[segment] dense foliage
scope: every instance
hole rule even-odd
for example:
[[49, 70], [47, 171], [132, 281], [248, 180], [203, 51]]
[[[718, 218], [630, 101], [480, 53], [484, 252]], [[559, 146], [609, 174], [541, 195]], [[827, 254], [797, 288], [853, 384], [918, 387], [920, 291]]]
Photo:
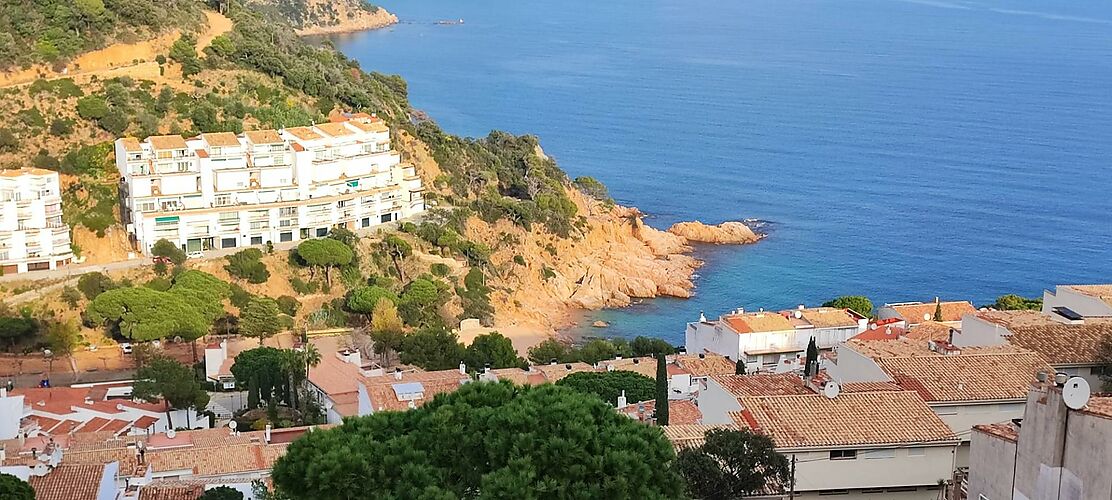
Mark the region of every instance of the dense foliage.
[[201, 3], [191, 0], [164, 0], [160, 1], [136, 0], [29, 0], [0, 2], [0, 69], [40, 62], [55, 63], [65, 62], [82, 52], [99, 48], [113, 41], [138, 38], [173, 29], [192, 29], [202, 24]]
[[999, 297], [996, 300], [990, 307], [997, 310], [1033, 310], [1038, 311], [1042, 309], [1043, 301], [1041, 297], [1027, 298], [1013, 294], [1007, 294]]
[[0, 473], [0, 498], [7, 500], [35, 500], [35, 493], [31, 486], [26, 482], [13, 475], [4, 473]]
[[263, 255], [261, 250], [254, 248], [248, 248], [235, 253], [231, 255], [226, 256], [227, 264], [223, 267], [229, 274], [237, 278], [243, 279], [250, 283], [257, 284], [265, 283], [270, 278], [270, 273], [265, 263], [260, 260]]
[[674, 354], [674, 348], [663, 340], [648, 337], [638, 336], [631, 343], [619, 338], [605, 339], [593, 339], [580, 346], [572, 346], [554, 339], [549, 339], [528, 349], [528, 359], [535, 364], [546, 364], [553, 360], [563, 363], [572, 362], [584, 362], [592, 364], [619, 356], [625, 357], [642, 356], [653, 356], [657, 354]]
[[451, 394], [439, 395], [421, 408], [405, 412], [386, 412], [346, 420], [340, 427], [312, 432], [290, 445], [287, 453], [274, 465], [273, 480], [280, 491], [292, 497], [326, 500], [366, 498], [368, 484], [373, 484], [379, 498], [671, 498], [681, 496], [682, 481], [672, 469], [675, 453], [658, 429], [635, 422], [592, 397], [558, 386], [516, 387], [507, 383], [475, 382]]
[[624, 391], [628, 403], [635, 403], [655, 399], [655, 380], [632, 371], [617, 370], [605, 372], [581, 372], [573, 373], [557, 381], [556, 385], [567, 387], [582, 393], [594, 395], [612, 406], [616, 406], [618, 398]]
[[845, 309], [849, 309], [867, 317], [871, 317], [873, 312], [873, 304], [869, 298], [864, 296], [841, 296], [822, 304], [823, 307], [832, 307]]
[[[133, 394], [136, 398], [152, 401], [161, 399], [167, 401], [169, 408], [178, 409], [192, 408], [199, 411], [205, 408], [209, 401], [209, 396], [197, 379], [194, 370], [169, 357], [156, 356], [137, 371], [133, 388]], [[184, 424], [188, 426], [190, 422], [180, 423], [176, 425]]]
[[790, 479], [788, 459], [776, 451], [774, 444], [768, 436], [744, 430], [714, 429], [706, 433], [704, 446], [680, 450], [675, 466], [686, 481], [688, 493], [695, 498], [711, 500], [726, 500], [740, 498], [769, 489], [781, 492]]

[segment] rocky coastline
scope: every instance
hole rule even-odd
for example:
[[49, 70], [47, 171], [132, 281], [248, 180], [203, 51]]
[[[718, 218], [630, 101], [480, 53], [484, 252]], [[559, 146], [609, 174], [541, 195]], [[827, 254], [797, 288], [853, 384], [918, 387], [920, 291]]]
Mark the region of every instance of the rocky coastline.
[[337, 17], [341, 18], [336, 24], [320, 24], [303, 27], [297, 30], [297, 34], [303, 36], [314, 36], [356, 32], [383, 28], [397, 23], [398, 19], [396, 15], [380, 7], [375, 10], [356, 9], [346, 12], [341, 12]]

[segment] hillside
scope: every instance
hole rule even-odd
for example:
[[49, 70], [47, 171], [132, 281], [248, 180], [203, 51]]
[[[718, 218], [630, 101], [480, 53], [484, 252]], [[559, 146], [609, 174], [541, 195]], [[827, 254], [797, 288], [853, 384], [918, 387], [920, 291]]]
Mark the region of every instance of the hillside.
[[367, 30], [380, 28], [397, 23], [397, 17], [380, 7], [372, 5], [362, 0], [249, 0], [247, 5], [283, 19], [296, 29], [299, 35], [316, 35]]
[[[451, 136], [408, 102], [406, 82], [400, 77], [365, 71], [334, 49], [306, 44], [276, 8], [298, 9], [304, 3], [277, 3], [273, 9], [215, 0], [212, 9], [197, 13], [207, 22], [183, 29], [162, 53], [151, 54], [150, 69], [120, 75], [115, 69], [0, 89], [0, 111], [10, 118], [0, 124], [0, 168], [31, 165], [63, 172], [65, 218], [74, 230], [75, 250], [95, 262], [115, 261], [130, 250], [119, 217], [118, 181], [110, 141], [116, 137], [279, 128], [320, 122], [337, 109], [373, 112], [388, 121], [397, 149], [416, 166], [427, 187], [426, 201], [452, 210], [432, 210], [421, 225], [405, 224], [397, 235], [380, 234], [350, 243], [358, 258], [328, 285], [302, 265], [284, 265], [288, 253], [264, 258], [271, 273], [264, 284], [249, 284], [223, 271], [224, 260], [193, 265], [242, 287], [245, 293], [294, 296], [304, 305], [296, 320], [308, 326], [333, 326], [361, 321], [346, 308], [345, 299], [352, 290], [374, 284], [402, 297], [415, 288], [434, 289], [435, 299], [420, 306], [436, 310], [432, 315], [401, 307], [408, 326], [426, 325], [430, 319], [450, 326], [465, 317], [475, 317], [506, 332], [529, 330], [550, 332], [566, 324], [574, 309], [623, 306], [636, 299], [664, 295], [684, 297], [691, 293], [691, 274], [700, 263], [688, 255], [687, 239], [643, 225], [638, 210], [615, 206], [600, 183], [590, 178], [571, 179], [542, 151], [536, 137], [493, 132], [483, 139]], [[391, 259], [386, 240], [405, 241], [414, 251], [399, 261]], [[297, 23], [325, 22], [321, 14], [305, 12]], [[155, 0], [127, 0], [140, 6], [155, 5]], [[160, 23], [141, 28], [155, 34]]]

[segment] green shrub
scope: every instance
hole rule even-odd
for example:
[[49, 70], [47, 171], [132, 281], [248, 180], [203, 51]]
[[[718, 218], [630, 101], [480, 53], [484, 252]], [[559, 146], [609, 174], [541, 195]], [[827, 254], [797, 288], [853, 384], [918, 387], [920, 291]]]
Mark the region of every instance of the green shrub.
[[50, 126], [50, 134], [54, 136], [61, 137], [67, 136], [72, 133], [74, 123], [72, 120], [64, 119], [55, 119]]
[[291, 286], [298, 295], [306, 295], [318, 292], [319, 286], [316, 282], [306, 282], [298, 277], [291, 277], [290, 282]]
[[223, 267], [229, 274], [235, 277], [246, 280], [250, 283], [257, 284], [265, 283], [269, 279], [270, 274], [265, 264], [259, 260], [264, 256], [259, 249], [253, 248], [248, 248], [226, 257], [228, 263]]
[[294, 297], [288, 295], [284, 295], [277, 298], [276, 301], [280, 310], [285, 314], [289, 316], [295, 316], [301, 305], [299, 300]]
[[519, 255], [515, 255], [513, 258], [513, 261], [515, 264], [523, 266], [527, 264], [523, 256]]
[[173, 283], [168, 279], [161, 277], [156, 277], [151, 280], [145, 284], [146, 287], [153, 289], [157, 291], [166, 291], [170, 289]]
[[98, 120], [106, 116], [109, 110], [107, 104], [104, 99], [98, 96], [91, 95], [82, 98], [77, 101], [77, 110], [80, 117], [89, 120]]
[[20, 144], [18, 138], [8, 129], [4, 128], [0, 128], [0, 152], [11, 152], [17, 150]]
[[243, 309], [254, 296], [248, 292], [236, 283], [230, 283], [230, 301], [235, 307]]
[[99, 272], [90, 272], [80, 276], [78, 280], [77, 288], [87, 299], [92, 300], [102, 293], [117, 287], [111, 278]]
[[118, 136], [122, 134], [126, 131], [130, 123], [129, 118], [126, 113], [118, 109], [110, 109], [103, 117], [98, 120], [99, 126], [111, 134]]
[[20, 123], [33, 129], [42, 128], [46, 126], [45, 118], [37, 108], [29, 108], [18, 112], [16, 116]]
[[443, 263], [435, 263], [430, 266], [430, 272], [434, 275], [440, 277], [444, 277], [450, 274], [451, 270], [449, 266]]

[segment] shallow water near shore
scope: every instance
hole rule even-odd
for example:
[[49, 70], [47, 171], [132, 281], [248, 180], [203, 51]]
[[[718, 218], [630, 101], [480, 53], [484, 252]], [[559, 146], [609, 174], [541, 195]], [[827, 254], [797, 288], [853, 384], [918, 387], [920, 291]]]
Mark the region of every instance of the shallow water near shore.
[[[492, 128], [539, 135], [545, 148], [571, 176], [592, 175], [605, 183], [619, 202], [640, 207], [656, 228], [692, 218], [708, 222], [757, 218], [775, 222], [771, 236], [747, 247], [699, 247], [695, 254], [704, 260], [694, 299], [651, 299], [626, 309], [586, 313], [576, 332], [593, 335], [651, 335], [682, 343], [684, 323], [739, 307], [772, 309], [817, 303], [840, 294], [866, 294], [878, 302], [948, 298], [985, 303], [1004, 293], [1035, 295], [1056, 283], [1112, 282], [1112, 2], [825, 0], [536, 2], [509, 0], [386, 1], [382, 5], [398, 15], [402, 24], [383, 30], [333, 37], [334, 44], [369, 70], [400, 74], [407, 79], [412, 103], [458, 135], [483, 135]], [[463, 18], [464, 25], [435, 25], [438, 20]], [[596, 318], [612, 323], [606, 330], [589, 327]]]

